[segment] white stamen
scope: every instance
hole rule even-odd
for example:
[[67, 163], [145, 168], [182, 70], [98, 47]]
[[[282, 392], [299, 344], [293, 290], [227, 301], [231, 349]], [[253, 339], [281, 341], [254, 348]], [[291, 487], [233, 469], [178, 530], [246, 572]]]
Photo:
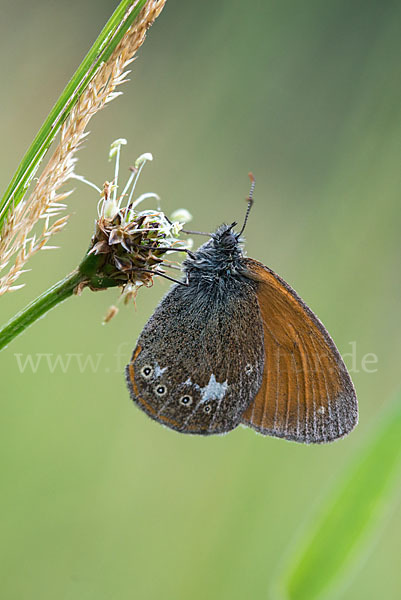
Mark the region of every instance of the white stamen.
[[124, 138], [117, 139], [111, 144], [109, 154], [109, 160], [116, 156], [114, 177], [113, 184], [114, 182], [113, 189], [113, 200], [116, 205], [117, 203], [117, 195], [118, 185], [119, 167], [121, 150], [121, 146], [127, 144], [127, 140]]
[[[131, 174], [127, 182], [119, 199], [118, 206], [118, 208], [120, 208], [123, 198], [125, 197], [130, 186], [133, 180], [137, 173], [137, 172], [135, 169]], [[127, 207], [128, 205], [130, 203], [127, 203]]]
[[129, 195], [127, 203], [127, 207], [130, 205], [132, 200], [139, 177], [143, 168], [147, 161], [152, 161], [154, 156], [150, 153], [144, 153], [137, 158], [135, 162], [135, 169], [129, 179], [124, 189], [123, 194], [128, 190], [133, 178], [134, 179], [131, 191]]
[[82, 182], [95, 189], [100, 193], [102, 193], [102, 190], [97, 186], [93, 183], [87, 180], [83, 176], [75, 174], [76, 173], [72, 173], [69, 175], [69, 179], [75, 179]]
[[112, 142], [113, 143], [110, 145], [109, 158], [110, 161], [117, 152], [118, 148], [122, 147], [120, 146], [122, 145], [126, 145], [128, 141], [124, 138], [119, 138]]
[[130, 205], [136, 186], [138, 179], [143, 168], [146, 162], [146, 160], [145, 159], [140, 165], [136, 173], [133, 174], [135, 174], [135, 178], [132, 187], [131, 192], [130, 192], [127, 204], [127, 208]]
[[178, 221], [184, 223], [186, 223], [192, 220], [192, 218], [193, 218], [191, 214], [188, 210], [184, 208], [182, 208], [175, 210], [171, 215], [171, 220], [174, 221]]
[[144, 164], [147, 162], [145, 161], [153, 161], [153, 155], [150, 153], [144, 153], [138, 157], [135, 162], [135, 167], [138, 168]]
[[[133, 213], [133, 210], [143, 201], [148, 198], [154, 198], [158, 201], [160, 201], [160, 197], [155, 193], [144, 193], [138, 197], [132, 205], [131, 208], [131, 213]], [[160, 209], [159, 202], [158, 203], [158, 210]]]

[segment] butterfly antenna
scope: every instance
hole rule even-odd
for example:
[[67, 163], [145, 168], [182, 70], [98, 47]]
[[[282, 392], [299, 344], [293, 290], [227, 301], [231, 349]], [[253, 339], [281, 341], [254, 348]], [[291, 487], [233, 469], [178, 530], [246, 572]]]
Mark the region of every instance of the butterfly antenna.
[[194, 231], [181, 229], [181, 232], [186, 234], [193, 235], [201, 235], [209, 237], [210, 237], [213, 235], [210, 233], [198, 231]]
[[248, 205], [244, 220], [244, 222], [241, 230], [239, 234], [239, 236], [241, 236], [246, 226], [250, 211], [254, 202], [253, 197], [255, 186], [255, 178], [252, 172], [249, 172], [248, 175], [251, 181], [251, 185], [249, 194], [247, 199], [248, 201]]
[[[193, 235], [203, 235], [209, 237], [211, 237], [212, 234], [210, 233], [197, 231], [193, 231], [189, 230], [181, 229], [181, 232], [186, 234]], [[167, 216], [165, 217], [169, 224], [172, 225], [173, 223]]]

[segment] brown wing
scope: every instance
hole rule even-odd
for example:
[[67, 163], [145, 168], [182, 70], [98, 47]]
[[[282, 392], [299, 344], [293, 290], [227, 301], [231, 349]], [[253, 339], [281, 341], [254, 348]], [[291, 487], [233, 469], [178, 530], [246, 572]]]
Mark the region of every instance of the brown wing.
[[245, 410], [257, 393], [261, 385], [264, 361], [263, 332], [255, 290], [257, 286], [249, 280], [242, 281], [237, 279], [226, 295], [199, 293], [196, 285], [173, 287], [161, 302], [141, 333], [130, 363], [126, 368], [127, 382], [131, 396], [136, 405], [153, 419], [168, 427], [183, 433], [206, 435], [225, 433], [238, 426]]
[[355, 391], [350, 377], [342, 359], [333, 341], [323, 325], [291, 287], [275, 273], [257, 261], [246, 259], [248, 276], [258, 282], [257, 295], [264, 329], [265, 363], [262, 385], [254, 401], [243, 414], [242, 422], [261, 433], [300, 442], [313, 443], [328, 442], [348, 434], [358, 422], [358, 411]]

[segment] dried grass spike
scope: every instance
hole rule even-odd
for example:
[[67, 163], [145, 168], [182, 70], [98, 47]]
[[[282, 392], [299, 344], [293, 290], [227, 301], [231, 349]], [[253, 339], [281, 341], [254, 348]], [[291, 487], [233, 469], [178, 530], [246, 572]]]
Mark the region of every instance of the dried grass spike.
[[[72, 110], [69, 117], [62, 126], [59, 144], [39, 178], [29, 198], [24, 200], [9, 214], [0, 239], [0, 270], [4, 270], [9, 264], [11, 257], [16, 255], [14, 262], [7, 273], [0, 278], [0, 296], [11, 288], [16, 289], [14, 283], [23, 272], [23, 267], [30, 257], [46, 245], [50, 237], [65, 227], [68, 216], [50, 225], [50, 218], [58, 216], [65, 208], [59, 204], [69, 193], [57, 194], [58, 190], [73, 174], [76, 160], [75, 154], [88, 134], [85, 130], [91, 118], [109, 102], [122, 92], [116, 92], [116, 87], [126, 80], [128, 65], [134, 60], [135, 54], [144, 41], [148, 29], [163, 9], [166, 0], [148, 0], [132, 26], [126, 32], [107, 62], [101, 64], [92, 80]], [[45, 217], [46, 226], [36, 241], [27, 243], [32, 230], [40, 218]], [[127, 16], [133, 9], [136, 3], [133, 3], [127, 12]]]

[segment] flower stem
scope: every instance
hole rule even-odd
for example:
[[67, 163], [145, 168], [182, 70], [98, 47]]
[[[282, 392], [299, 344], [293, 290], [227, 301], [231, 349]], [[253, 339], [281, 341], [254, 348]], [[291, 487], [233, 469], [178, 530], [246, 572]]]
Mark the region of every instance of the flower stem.
[[76, 286], [84, 280], [85, 276], [77, 269], [39, 296], [18, 313], [7, 323], [0, 329], [0, 350], [7, 346], [10, 342], [34, 322], [41, 317], [52, 308], [72, 295]]
[[47, 313], [50, 309], [72, 296], [77, 286], [88, 287], [92, 290], [101, 290], [121, 285], [121, 281], [111, 276], [108, 272], [108, 267], [104, 268], [104, 255], [98, 255], [88, 252], [75, 270], [50, 288], [34, 300], [12, 318], [2, 327], [0, 327], [0, 351], [4, 348], [16, 337], [24, 331], [33, 323]]

